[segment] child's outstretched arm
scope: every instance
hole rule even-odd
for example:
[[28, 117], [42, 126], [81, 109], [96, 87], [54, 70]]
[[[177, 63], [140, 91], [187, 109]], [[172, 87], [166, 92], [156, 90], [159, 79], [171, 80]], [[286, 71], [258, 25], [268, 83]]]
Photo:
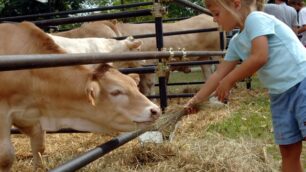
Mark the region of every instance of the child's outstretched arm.
[[228, 98], [230, 90], [236, 82], [241, 80], [252, 75], [265, 64], [268, 60], [268, 40], [266, 36], [260, 36], [252, 40], [252, 46], [250, 54], [248, 58], [237, 68], [238, 61], [222, 61], [218, 66], [216, 72], [213, 73], [206, 82], [201, 88], [195, 96], [188, 101], [185, 107], [190, 113], [194, 112], [193, 105], [199, 103], [208, 99], [211, 94], [215, 91], [217, 96], [220, 101], [224, 102], [224, 100]]
[[185, 107], [189, 113], [193, 113], [196, 111], [193, 108], [194, 105], [199, 103], [208, 99], [209, 97], [215, 90], [219, 84], [220, 81], [231, 71], [232, 71], [239, 62], [240, 61], [223, 61], [218, 65], [217, 66], [217, 70], [210, 76], [206, 82], [196, 94], [189, 100], [185, 106]]
[[269, 47], [268, 42], [268, 38], [265, 36], [261, 36], [254, 38], [252, 41], [252, 46], [250, 54], [243, 63], [233, 70], [227, 75], [219, 82], [216, 90], [216, 94], [219, 100], [223, 101], [228, 98], [230, 89], [231, 89], [234, 84], [238, 81], [243, 80], [243, 79], [252, 75], [263, 66], [267, 63], [268, 59], [268, 51]]

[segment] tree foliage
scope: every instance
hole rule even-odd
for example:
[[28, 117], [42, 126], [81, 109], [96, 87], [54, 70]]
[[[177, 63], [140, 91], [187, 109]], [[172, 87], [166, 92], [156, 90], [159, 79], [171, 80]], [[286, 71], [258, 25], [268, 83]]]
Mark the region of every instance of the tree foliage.
[[[194, 10], [187, 7], [182, 6], [171, 2], [172, 3], [167, 3], [163, 4], [166, 6], [168, 12], [166, 16], [163, 17], [167, 18], [173, 18], [188, 17], [193, 16], [198, 14], [198, 12]], [[124, 3], [125, 4], [137, 3], [142, 2], [150, 2], [150, 0], [114, 0], [112, 5], [120, 5], [123, 1]], [[203, 1], [201, 0], [188, 0], [191, 2], [198, 5], [203, 6]], [[134, 19], [136, 22], [140, 20], [141, 21], [146, 21], [146, 19], [153, 19], [153, 17], [151, 16], [149, 17], [140, 17], [140, 19]], [[136, 10], [149, 8], [149, 9], [153, 7], [135, 7], [137, 8], [132, 8], [128, 10]]]
[[[164, 4], [166, 7], [168, 12], [167, 15], [164, 16], [164, 18], [173, 18], [188, 17], [193, 16], [198, 14], [198, 12], [194, 10], [187, 7], [182, 6], [174, 3], [166, 3]], [[115, 5], [128, 4], [144, 2], [151, 2], [151, 0], [103, 0], [103, 2], [98, 0], [91, 0], [91, 1], [96, 3], [100, 6], [108, 6]], [[133, 22], [149, 21], [153, 20], [153, 16], [146, 16], [144, 17], [130, 18], [124, 21]], [[144, 9], [150, 9], [153, 7], [151, 6], [140, 6], [142, 7], [137, 7], [126, 9], [125, 10], [131, 11], [135, 10]], [[203, 6], [203, 1], [201, 0], [188, 0], [191, 2], [198, 5]], [[120, 10], [115, 10], [112, 12], [117, 12]]]
[[[2, 17], [7, 16], [13, 16], [33, 14], [60, 11], [78, 9], [82, 9], [82, 4], [86, 4], [88, 8], [89, 7], [108, 6], [126, 4], [145, 2], [150, 2], [150, 0], [48, 0], [48, 3], [42, 3], [38, 1], [34, 0], [0, 0], [0, 14]], [[173, 3], [166, 4], [169, 13], [165, 16], [166, 18], [179, 17], [187, 17], [192, 16], [198, 14], [197, 12], [189, 8], [184, 7]], [[130, 8], [124, 10], [132, 10], [147, 9], [152, 7], [150, 6], [142, 6], [140, 7]], [[191, 0], [189, 1], [202, 6], [202, 0]], [[142, 17], [142, 19], [149, 18], [151, 17]], [[113, 10], [112, 12], [120, 11], [118, 10]]]
[[[36, 0], [0, 0], [0, 13], [1, 17], [12, 16], [26, 15], [60, 11], [81, 9], [84, 8], [92, 8], [108, 6], [113, 6], [117, 5], [138, 3], [145, 2], [150, 2], [153, 0], [50, 0], [46, 3], [42, 3]], [[166, 3], [164, 4], [167, 9], [168, 13], [164, 17], [164, 19], [171, 18], [175, 18], [188, 17], [193, 16], [199, 14], [198, 12], [190, 8], [180, 5], [170, 2], [172, 3]], [[152, 6], [140, 6], [136, 7], [123, 9], [117, 9], [105, 11], [101, 13], [114, 13], [122, 11], [133, 11], [143, 9], [152, 9]], [[142, 16], [140, 17], [136, 17], [124, 19], [123, 18], [124, 22], [134, 22], [153, 21], [155, 17], [151, 16]], [[62, 25], [61, 28], [68, 29], [72, 27], [80, 26], [77, 24], [69, 24], [67, 25]], [[189, 0], [189, 1], [201, 6], [203, 5], [202, 0]], [[45, 18], [37, 18], [32, 20], [47, 19]], [[87, 15], [91, 13], [82, 14], [82, 15]], [[67, 16], [60, 16], [63, 17], [69, 17]]]
[[[170, 3], [168, 7], [168, 13], [167, 17], [172, 18], [185, 17], [189, 17], [194, 16], [199, 14], [200, 13], [188, 7], [184, 7], [184, 6], [173, 3]], [[203, 7], [203, 1], [201, 0], [188, 0], [191, 2], [195, 4]]]
[[1, 12], [0, 13], [2, 17], [7, 16], [14, 16], [23, 15], [34, 14], [50, 12], [61, 11], [75, 9], [80, 9], [81, 5], [85, 0], [49, 0], [48, 3], [42, 3], [38, 1], [34, 0], [0, 0], [0, 8]]

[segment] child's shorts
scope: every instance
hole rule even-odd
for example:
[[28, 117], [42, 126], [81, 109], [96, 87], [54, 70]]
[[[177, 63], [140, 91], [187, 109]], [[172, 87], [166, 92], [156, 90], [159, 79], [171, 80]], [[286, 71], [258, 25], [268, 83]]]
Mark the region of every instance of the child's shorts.
[[272, 118], [274, 131], [275, 143], [281, 145], [286, 145], [295, 143], [302, 140], [306, 137], [306, 79], [305, 79], [285, 92], [281, 94], [270, 94], [271, 106]]

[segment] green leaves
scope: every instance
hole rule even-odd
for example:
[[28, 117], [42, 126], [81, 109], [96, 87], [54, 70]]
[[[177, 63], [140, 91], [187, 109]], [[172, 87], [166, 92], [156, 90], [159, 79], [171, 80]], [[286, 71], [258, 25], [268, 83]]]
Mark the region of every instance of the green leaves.
[[[0, 0], [0, 13], [1, 17], [12, 16], [35, 14], [52, 12], [69, 10], [82, 9], [82, 7], [90, 8], [108, 6], [146, 2], [150, 2], [152, 0], [50, 0], [46, 3], [42, 3], [36, 0]], [[173, 3], [165, 3], [168, 10], [168, 14], [164, 16], [164, 19], [171, 18], [175, 18], [188, 17], [193, 16], [199, 14], [195, 10]], [[146, 16], [144, 17], [138, 17], [126, 19], [125, 22], [131, 22], [152, 21], [154, 16]], [[142, 9], [151, 9], [153, 6], [141, 6], [139, 7], [129, 8], [124, 10], [132, 11]], [[192, 3], [203, 6], [202, 0], [190, 0]], [[108, 11], [110, 13], [122, 11], [119, 9]], [[30, 20], [49, 19], [47, 18], [36, 18]], [[66, 16], [60, 16], [63, 17], [68, 17]]]
[[2, 17], [8, 16], [12, 16], [25, 15], [43, 13], [59, 11], [76, 9], [80, 9], [81, 5], [85, 0], [49, 0], [48, 3], [42, 3], [38, 1], [34, 0], [0, 0], [0, 13]]
[[[199, 14], [198, 12], [194, 10], [187, 7], [182, 6], [174, 3], [169, 3], [168, 10], [169, 12], [167, 17], [170, 18], [188, 17], [194, 16]], [[203, 6], [203, 4], [202, 0], [191, 0], [189, 1], [197, 5]]]

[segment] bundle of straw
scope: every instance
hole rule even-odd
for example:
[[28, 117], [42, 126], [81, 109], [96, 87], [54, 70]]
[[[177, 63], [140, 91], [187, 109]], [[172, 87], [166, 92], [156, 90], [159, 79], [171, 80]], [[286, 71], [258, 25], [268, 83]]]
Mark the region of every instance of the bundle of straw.
[[[171, 106], [171, 108], [168, 107], [163, 115], [153, 124], [143, 129], [141, 129], [138, 131], [140, 135], [148, 131], [160, 131], [162, 134], [164, 139], [172, 141], [170, 140], [172, 140], [173, 132], [174, 134], [176, 128], [176, 124], [183, 118], [181, 117], [188, 115], [188, 111], [181, 105], [177, 105], [175, 106]], [[197, 112], [205, 108], [209, 102], [203, 102], [205, 103], [200, 103], [193, 105], [193, 107]]]
[[[170, 108], [166, 109], [166, 110], [165, 114], [160, 117], [153, 125], [151, 128], [154, 130], [158, 130], [163, 133], [164, 136], [167, 137], [171, 134], [170, 133], [174, 131], [175, 129], [176, 124], [181, 120], [183, 116], [188, 115], [187, 109], [186, 109], [182, 106], [176, 105], [178, 106], [173, 106]], [[198, 111], [204, 108], [203, 104], [198, 104], [194, 105], [194, 108]]]

